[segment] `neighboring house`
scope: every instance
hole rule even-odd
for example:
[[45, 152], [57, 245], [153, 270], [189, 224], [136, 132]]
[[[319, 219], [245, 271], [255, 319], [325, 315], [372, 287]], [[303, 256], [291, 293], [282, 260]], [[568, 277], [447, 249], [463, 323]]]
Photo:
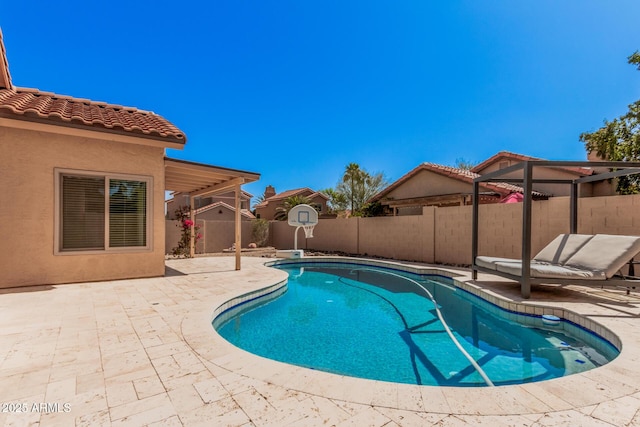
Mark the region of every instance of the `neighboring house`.
[[[164, 118], [151, 112], [29, 89], [15, 87], [10, 76], [4, 43], [0, 32], [0, 250], [2, 257], [0, 272], [0, 288], [158, 276], [165, 273], [165, 191], [179, 191], [196, 197], [217, 191], [240, 191], [241, 184], [257, 180], [258, 174], [165, 158], [165, 148], [182, 149], [187, 140], [183, 132]], [[159, 88], [159, 97], [167, 94], [166, 88]], [[239, 251], [235, 265], [239, 269]]]
[[[506, 151], [502, 151], [477, 165], [470, 170], [480, 175], [484, 175], [528, 160], [544, 160], [544, 159], [527, 156]], [[549, 180], [554, 179], [573, 179], [585, 176], [593, 175], [596, 171], [592, 169], [580, 167], [545, 168], [541, 167], [536, 169], [536, 178]], [[613, 180], [608, 181], [598, 181], [594, 183], [586, 183], [580, 185], [580, 196], [584, 197], [616, 195], [616, 186]], [[551, 197], [566, 196], [570, 195], [571, 186], [566, 184], [557, 184], [538, 182], [532, 184], [534, 190], [547, 194]], [[522, 170], [512, 175], [506, 175], [509, 177], [522, 177]]]
[[302, 196], [307, 197], [310, 201], [310, 205], [321, 215], [328, 213], [327, 204], [329, 197], [320, 192], [317, 192], [307, 187], [297, 189], [289, 190], [276, 194], [275, 190], [273, 186], [267, 186], [264, 193], [264, 200], [255, 206], [255, 217], [263, 219], [271, 220], [275, 219], [278, 208], [283, 208], [286, 199], [295, 196]]
[[[412, 215], [421, 214], [423, 206], [450, 206], [467, 205], [472, 204], [473, 178], [512, 166], [523, 161], [541, 159], [514, 153], [502, 151], [482, 162], [470, 170], [462, 169], [430, 163], [423, 163], [387, 187], [370, 199], [371, 202], [381, 202], [387, 215]], [[493, 183], [488, 182], [480, 184], [480, 204], [505, 202], [510, 194], [524, 193], [522, 187], [506, 183]], [[538, 168], [535, 178], [548, 181], [558, 179], [577, 178], [594, 174], [597, 170], [580, 167], [564, 167], [562, 168]], [[544, 199], [549, 197], [568, 196], [571, 190], [569, 185], [546, 182], [534, 182], [533, 187], [533, 199]], [[615, 194], [615, 182], [602, 181], [594, 183], [580, 184], [580, 197], [611, 195]], [[508, 177], [521, 177], [521, 170]]]
[[[229, 191], [222, 193], [205, 197], [195, 197], [194, 202], [195, 214], [197, 219], [210, 220], [233, 220], [235, 216], [235, 195], [233, 191]], [[171, 199], [166, 201], [166, 205], [167, 219], [175, 219], [175, 214], [176, 210], [183, 206], [189, 206], [189, 196], [178, 192], [173, 194]], [[251, 199], [253, 195], [243, 190], [240, 197], [241, 214], [242, 220], [249, 220], [255, 218], [249, 210]]]
[[[197, 219], [204, 220], [233, 221], [235, 217], [235, 208], [227, 203], [219, 201], [195, 210], [195, 216]], [[252, 220], [256, 218], [251, 212], [245, 209], [241, 209], [241, 220]]]
[[[386, 214], [401, 215], [421, 215], [423, 206], [455, 206], [468, 205], [472, 204], [473, 179], [480, 175], [468, 170], [451, 167], [430, 163], [423, 163], [418, 166], [371, 198], [369, 202], [379, 202], [383, 205]], [[512, 193], [523, 193], [521, 187], [505, 183], [483, 183], [480, 187], [480, 203], [497, 203]], [[544, 199], [547, 195], [534, 191], [533, 196], [537, 199]]]

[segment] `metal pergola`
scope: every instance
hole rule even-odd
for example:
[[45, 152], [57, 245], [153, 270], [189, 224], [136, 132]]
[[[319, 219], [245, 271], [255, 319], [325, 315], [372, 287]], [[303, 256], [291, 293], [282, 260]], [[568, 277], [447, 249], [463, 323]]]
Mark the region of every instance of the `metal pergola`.
[[[472, 241], [472, 280], [477, 280], [478, 270], [495, 275], [499, 275], [520, 282], [521, 286], [521, 294], [523, 298], [530, 298], [531, 283], [552, 283], [569, 284], [576, 280], [537, 279], [531, 277], [531, 246], [532, 216], [531, 212], [533, 184], [538, 183], [571, 185], [569, 214], [570, 222], [570, 234], [576, 234], [578, 223], [578, 206], [579, 184], [594, 182], [640, 173], [640, 162], [584, 161], [558, 161], [528, 160], [475, 178], [473, 184]], [[516, 276], [483, 267], [476, 264], [478, 253], [479, 188], [481, 182], [501, 182], [521, 184], [523, 188], [522, 227], [522, 269], [521, 276]], [[575, 178], [554, 179], [534, 178], [536, 168], [583, 168], [595, 170], [608, 170], [608, 172], [592, 174]]]

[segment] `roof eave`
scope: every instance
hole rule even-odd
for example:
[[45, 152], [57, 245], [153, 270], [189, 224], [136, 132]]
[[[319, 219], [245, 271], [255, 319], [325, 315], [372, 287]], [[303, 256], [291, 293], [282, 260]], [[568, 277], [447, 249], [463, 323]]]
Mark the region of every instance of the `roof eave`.
[[186, 142], [186, 138], [180, 139], [168, 136], [152, 135], [122, 130], [57, 121], [49, 119], [30, 117], [14, 114], [6, 114], [0, 110], [0, 123], [5, 126], [19, 129], [41, 131], [67, 135], [93, 138], [117, 142], [133, 143], [143, 145], [148, 145], [161, 146], [165, 148], [183, 149]]

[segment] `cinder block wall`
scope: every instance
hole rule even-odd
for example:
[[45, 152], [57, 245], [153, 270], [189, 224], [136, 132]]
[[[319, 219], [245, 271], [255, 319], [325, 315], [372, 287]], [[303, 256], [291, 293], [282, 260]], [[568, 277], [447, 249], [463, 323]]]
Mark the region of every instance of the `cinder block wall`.
[[[314, 232], [314, 239], [308, 239], [301, 248], [323, 250], [342, 251], [348, 253], [443, 264], [459, 264], [466, 265], [471, 263], [472, 206], [442, 208], [425, 207], [421, 216], [407, 216], [372, 218], [328, 219], [322, 220]], [[579, 200], [579, 217], [578, 232], [585, 234], [617, 234], [640, 235], [640, 195], [584, 198]], [[521, 257], [522, 225], [522, 203], [485, 205], [479, 206], [479, 253], [486, 255], [516, 258]], [[560, 233], [569, 233], [569, 197], [557, 197], [546, 201], [534, 202], [532, 208], [532, 254], [536, 254]], [[292, 227], [280, 222], [273, 230], [274, 234], [283, 233], [287, 236], [282, 242], [276, 237], [273, 242], [277, 248], [292, 248]]]
[[584, 199], [580, 200], [579, 207], [579, 231], [588, 234], [594, 234], [598, 233], [609, 234], [638, 235], [640, 227], [640, 195], [629, 195], [627, 196], [613, 196]]
[[[309, 239], [301, 239], [305, 242], [305, 246], [320, 251], [333, 251], [337, 250], [352, 254], [359, 253], [358, 242], [359, 218], [350, 218], [346, 219], [320, 219], [313, 232], [315, 238]], [[300, 243], [301, 236], [304, 237], [302, 229], [298, 237]], [[288, 240], [292, 246], [293, 236]], [[296, 229], [289, 226], [292, 231]], [[335, 249], [336, 247], [341, 249]]]
[[[422, 215], [390, 217], [321, 219], [314, 230], [314, 239], [305, 239], [303, 229], [298, 233], [298, 248], [307, 250], [332, 251], [429, 263], [467, 265], [471, 263], [472, 206], [439, 208], [433, 207], [423, 207]], [[579, 217], [578, 232], [586, 234], [617, 234], [640, 235], [640, 195], [583, 198], [579, 200]], [[517, 258], [521, 257], [522, 223], [522, 203], [485, 205], [479, 206], [479, 252], [483, 255]], [[535, 254], [559, 234], [569, 232], [569, 197], [557, 197], [546, 201], [534, 202], [532, 208], [532, 254]], [[205, 239], [198, 247], [198, 252], [219, 252], [231, 246], [234, 240], [234, 221], [198, 221]], [[271, 221], [268, 244], [278, 249], [293, 249], [295, 227], [289, 226], [286, 221]], [[168, 254], [179, 237], [179, 231], [172, 221], [167, 221], [166, 241]], [[251, 221], [244, 221], [242, 233], [243, 248], [251, 242]]]
[[[429, 224], [425, 224], [425, 217], [421, 215], [408, 216], [364, 218], [359, 219], [359, 254], [414, 261], [424, 261], [425, 255], [425, 248], [429, 244], [425, 240], [425, 231], [432, 228]], [[309, 242], [313, 245], [316, 242]]]

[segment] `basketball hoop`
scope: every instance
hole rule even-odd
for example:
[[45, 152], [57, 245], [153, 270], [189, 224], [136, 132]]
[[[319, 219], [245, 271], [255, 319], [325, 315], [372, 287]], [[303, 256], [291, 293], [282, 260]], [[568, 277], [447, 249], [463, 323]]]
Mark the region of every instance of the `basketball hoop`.
[[304, 225], [303, 228], [305, 235], [306, 238], [313, 238], [313, 232], [315, 225], [316, 224], [310, 224], [308, 225]]
[[318, 222], [318, 213], [314, 208], [306, 204], [301, 204], [293, 207], [288, 214], [288, 224], [295, 227], [294, 236], [294, 250], [297, 250], [297, 236], [299, 228], [303, 228], [306, 238], [313, 238], [313, 230]]

